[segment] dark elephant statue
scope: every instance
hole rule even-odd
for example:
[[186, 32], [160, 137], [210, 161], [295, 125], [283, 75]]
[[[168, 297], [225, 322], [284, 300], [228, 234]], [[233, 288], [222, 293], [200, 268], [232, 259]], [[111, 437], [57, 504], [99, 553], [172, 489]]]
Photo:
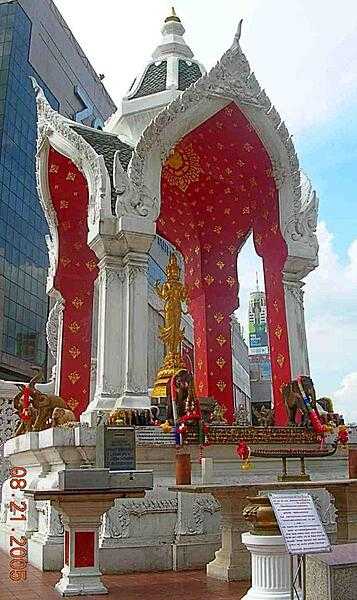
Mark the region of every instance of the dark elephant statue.
[[[299, 409], [302, 413], [301, 426], [306, 427], [310, 427], [310, 421], [307, 410], [304, 403], [297, 380], [294, 380], [282, 387], [282, 392], [289, 420], [288, 426], [297, 426], [296, 420], [297, 412]], [[305, 395], [308, 397], [313, 408], [316, 408], [316, 395], [313, 382], [311, 378], [306, 376], [301, 376], [301, 382]]]

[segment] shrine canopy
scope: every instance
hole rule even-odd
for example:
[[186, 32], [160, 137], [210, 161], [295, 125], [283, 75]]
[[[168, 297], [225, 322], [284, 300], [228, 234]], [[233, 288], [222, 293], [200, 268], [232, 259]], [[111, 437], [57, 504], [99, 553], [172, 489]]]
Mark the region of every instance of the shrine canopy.
[[[77, 344], [65, 328], [73, 323], [74, 286], [65, 285], [65, 273], [71, 272], [79, 290], [92, 293], [95, 278], [99, 269], [99, 286], [104, 286], [96, 317], [100, 325], [97, 347], [97, 369], [94, 406], [108, 406], [110, 402], [144, 402], [151, 384], [146, 377], [147, 335], [147, 287], [146, 274], [147, 256], [155, 231], [168, 240], [183, 254], [185, 262], [185, 281], [190, 291], [189, 308], [194, 320], [195, 378], [198, 395], [213, 396], [227, 408], [227, 416], [232, 419], [233, 410], [232, 356], [230, 317], [239, 304], [238, 253], [251, 232], [256, 251], [262, 257], [264, 269], [276, 424], [284, 425], [287, 419], [281, 392], [282, 385], [300, 373], [309, 374], [302, 295], [303, 277], [317, 265], [317, 198], [307, 178], [301, 173], [291, 137], [283, 121], [256, 79], [240, 46], [241, 24], [229, 49], [207, 74], [183, 39], [184, 27], [175, 13], [164, 22], [162, 40], [145, 69], [134, 81], [119, 110], [108, 122], [104, 131], [97, 131], [68, 121], [52, 110], [40, 89], [37, 95], [39, 127], [38, 169], [41, 200], [50, 228], [51, 266], [48, 289], [64, 307], [64, 324], [56, 352], [60, 388], [67, 397], [75, 384], [78, 413], [88, 404], [87, 373], [85, 386], [81, 386], [82, 375], [70, 358], [70, 349]], [[109, 325], [109, 273], [118, 273], [117, 289], [124, 317]], [[89, 369], [92, 349], [91, 314], [86, 304], [86, 320], [80, 353]], [[82, 183], [69, 212], [63, 193], [63, 176], [67, 185]], [[77, 271], [76, 243], [91, 268], [87, 267]], [[69, 238], [74, 249], [72, 257], [65, 253]], [[119, 365], [114, 371], [110, 358], [120, 356]], [[74, 373], [81, 376], [74, 385], [68, 377]], [[73, 182], [67, 179], [68, 171], [76, 174]], [[78, 221], [82, 225], [75, 240]]]

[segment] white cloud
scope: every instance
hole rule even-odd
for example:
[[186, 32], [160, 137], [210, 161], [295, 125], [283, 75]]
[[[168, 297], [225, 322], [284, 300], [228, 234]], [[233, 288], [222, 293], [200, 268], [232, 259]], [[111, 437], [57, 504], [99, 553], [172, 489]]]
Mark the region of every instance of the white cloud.
[[357, 372], [352, 372], [343, 378], [340, 388], [335, 392], [334, 397], [335, 400], [334, 407], [336, 411], [345, 415], [346, 422], [357, 422]]
[[[231, 43], [239, 18], [244, 17], [243, 31], [241, 43], [259, 80], [291, 129], [295, 133], [331, 118], [346, 105], [357, 102], [357, 81], [355, 75], [357, 68], [357, 5], [355, 0], [343, 0], [343, 10], [338, 10], [335, 3], [324, 0], [276, 0], [268, 2], [264, 0], [222, 0], [218, 3], [201, 0], [176, 0], [175, 7], [186, 28], [186, 38], [197, 58], [210, 68]], [[98, 18], [92, 18], [92, 7], [88, 8], [88, 0], [54, 0], [97, 71], [106, 73], [105, 83], [117, 104], [141, 67], [148, 59], [160, 39], [160, 28], [171, 7], [169, 0], [135, 0], [124, 4], [115, 0], [108, 0], [93, 9]]]
[[333, 243], [333, 236], [327, 228], [325, 222], [320, 222], [317, 231], [320, 247], [319, 257], [320, 263], [318, 268], [308, 276], [305, 291], [305, 314], [311, 373], [314, 379], [318, 395], [335, 396], [339, 403], [339, 411], [346, 414], [349, 420], [353, 419], [352, 400], [343, 409], [343, 399], [348, 397], [350, 384], [354, 381], [356, 366], [357, 332], [357, 240], [353, 241], [348, 248], [347, 255], [344, 260], [336, 253]]

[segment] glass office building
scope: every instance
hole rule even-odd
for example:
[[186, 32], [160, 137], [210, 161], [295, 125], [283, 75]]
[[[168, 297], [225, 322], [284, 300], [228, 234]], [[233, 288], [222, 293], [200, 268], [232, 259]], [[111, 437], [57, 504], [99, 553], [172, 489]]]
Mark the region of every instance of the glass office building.
[[[51, 39], [57, 50], [61, 50], [60, 40], [63, 35], [63, 66], [59, 52], [53, 64], [54, 70], [66, 67], [72, 53], [78, 61], [78, 69], [82, 67], [80, 81], [73, 68], [72, 81], [63, 78], [63, 89], [52, 90], [48, 84], [55, 76], [58, 87], [58, 73], [40, 72], [33, 66], [36, 61], [36, 52], [40, 47], [38, 39], [32, 41], [43, 23], [36, 22], [36, 13], [31, 14], [33, 0], [26, 2], [0, 2], [0, 243], [0, 379], [21, 379], [29, 375], [33, 366], [46, 367], [46, 347], [45, 328], [48, 310], [48, 300], [45, 290], [48, 261], [45, 239], [47, 224], [37, 195], [35, 168], [36, 140], [36, 104], [30, 76], [34, 76], [44, 90], [48, 100], [54, 108], [72, 118], [83, 114], [88, 120], [76, 119], [87, 124], [99, 124], [114, 111], [115, 106], [103, 88], [102, 84], [85, 58], [52, 2], [35, 0], [37, 12], [43, 6], [47, 9], [41, 12], [41, 19], [48, 19], [48, 31], [57, 31], [57, 39]], [[90, 94], [96, 84], [100, 90], [103, 98], [102, 106], [98, 106], [98, 92], [95, 96], [97, 105], [90, 104]], [[90, 107], [83, 105], [83, 97]], [[88, 89], [86, 89], [86, 75], [88, 79]]]

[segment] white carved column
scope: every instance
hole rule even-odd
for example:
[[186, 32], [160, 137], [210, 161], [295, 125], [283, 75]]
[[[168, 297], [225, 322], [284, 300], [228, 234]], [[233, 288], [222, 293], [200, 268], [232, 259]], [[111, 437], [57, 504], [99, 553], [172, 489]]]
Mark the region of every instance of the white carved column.
[[119, 397], [122, 395], [124, 387], [124, 363], [123, 359], [126, 304], [124, 280], [125, 281], [122, 259], [116, 256], [105, 256], [99, 263], [98, 287], [99, 291], [98, 306], [98, 316], [96, 380], [96, 387], [94, 398], [85, 411], [81, 416], [81, 421], [95, 424], [98, 411], [111, 411]]
[[288, 330], [290, 355], [292, 378], [302, 375], [309, 375], [309, 366], [307, 344], [305, 324], [303, 296], [304, 294], [303, 289], [304, 283], [298, 279], [292, 274], [284, 273], [283, 279], [285, 294], [286, 313]]
[[147, 346], [148, 332], [148, 284], [147, 277], [148, 253], [139, 252], [128, 252], [123, 259], [125, 278], [124, 290], [126, 308], [123, 335], [123, 351], [125, 359], [124, 384], [123, 392], [116, 403], [116, 407], [139, 408], [150, 408], [150, 402], [148, 394], [147, 369], [147, 356], [148, 350]]
[[283, 539], [280, 535], [273, 536], [257, 535], [253, 535], [250, 533], [243, 533], [242, 540], [251, 554], [251, 574], [252, 586], [246, 595], [243, 600], [290, 600], [290, 558]]

